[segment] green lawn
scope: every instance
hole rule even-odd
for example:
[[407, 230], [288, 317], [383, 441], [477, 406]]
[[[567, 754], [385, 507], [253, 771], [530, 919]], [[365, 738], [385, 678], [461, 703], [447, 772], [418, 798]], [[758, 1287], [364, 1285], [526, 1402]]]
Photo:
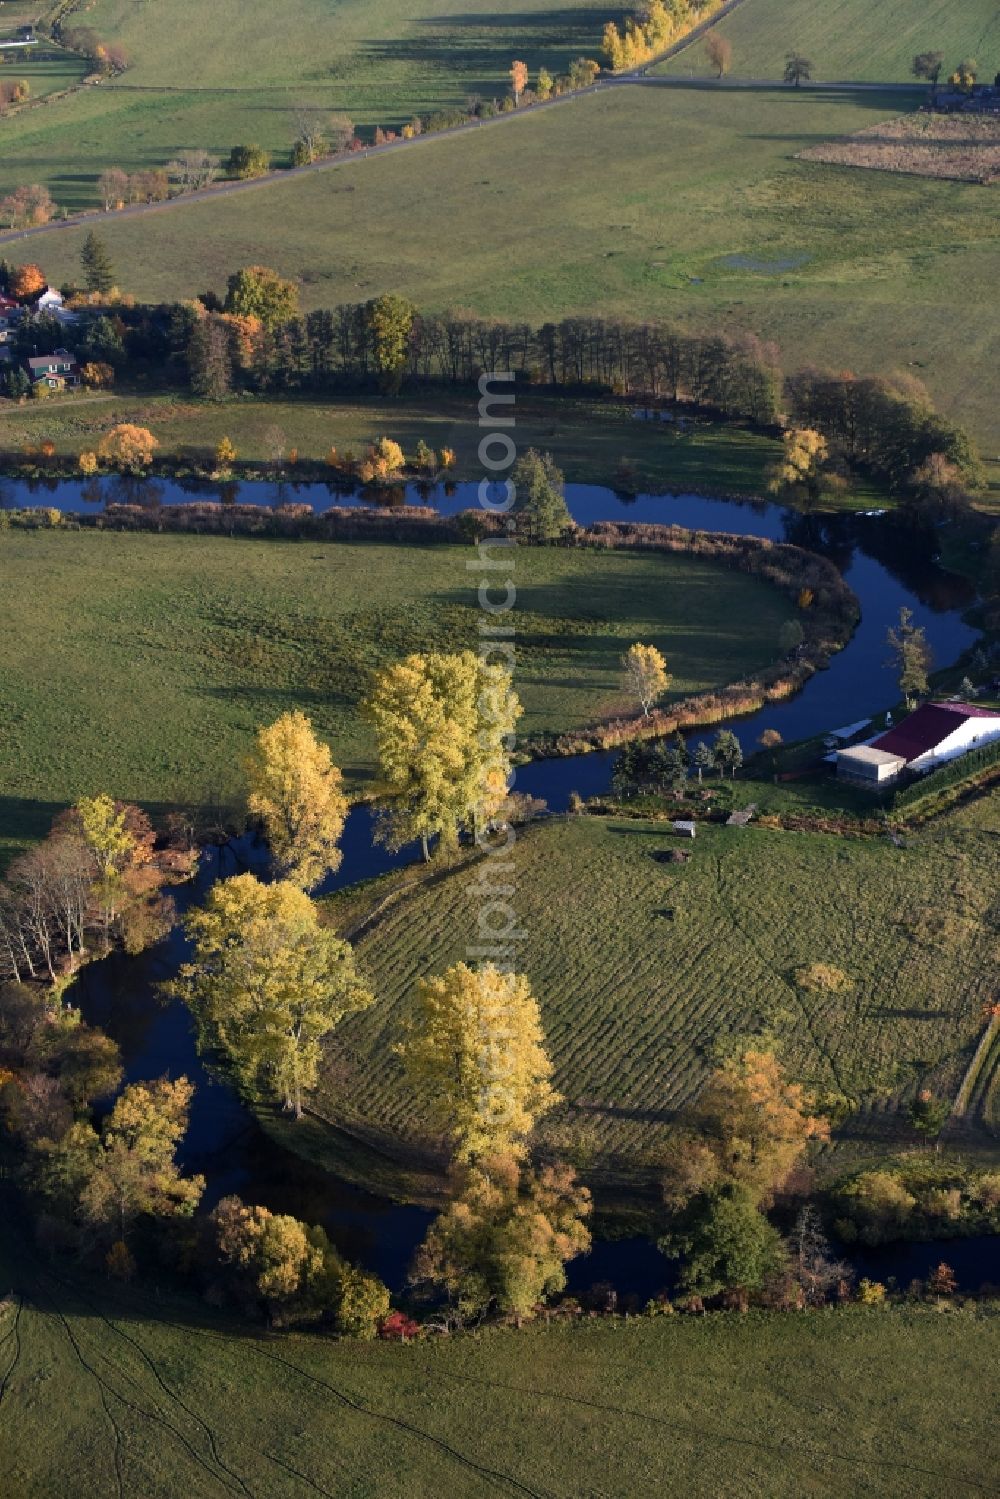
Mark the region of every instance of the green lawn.
[[[997, 362], [995, 291], [1000, 260], [1000, 222], [983, 187], [824, 167], [795, 160], [799, 149], [898, 113], [899, 99], [874, 93], [829, 97], [778, 89], [750, 94], [630, 87], [596, 93], [560, 107], [452, 139], [428, 139], [398, 153], [283, 182], [215, 202], [181, 205], [138, 219], [100, 223], [124, 286], [152, 300], [223, 289], [233, 267], [262, 260], [301, 280], [305, 306], [329, 306], [396, 289], [430, 309], [454, 306], [535, 322], [573, 313], [667, 318], [690, 325], [750, 328], [777, 342], [789, 367], [813, 362], [868, 371], [904, 370], [925, 380], [939, 405], [971, 426], [989, 457], [1000, 454], [1000, 422], [986, 371]], [[59, 229], [30, 241], [31, 252], [57, 280], [77, 274], [82, 231]]]
[[[272, 457], [264, 435], [276, 424], [303, 461], [322, 462], [331, 447], [360, 454], [377, 435], [391, 435], [412, 455], [420, 438], [436, 450], [449, 446], [457, 455], [453, 478], [479, 481], [483, 471], [477, 455], [480, 436], [473, 393], [416, 393], [399, 400], [370, 399], [352, 403], [321, 401], [314, 396], [246, 398], [220, 404], [198, 402], [185, 395], [80, 395], [0, 409], [0, 448], [15, 450], [51, 439], [60, 455], [75, 457], [118, 422], [136, 422], [149, 428], [161, 443], [160, 456], [192, 447], [215, 447], [224, 435], [236, 444], [240, 458], [261, 463]], [[681, 431], [660, 424], [635, 421], [630, 409], [621, 402], [552, 399], [526, 392], [517, 397], [518, 446], [549, 450], [569, 481], [617, 486], [623, 460], [628, 461], [630, 482], [636, 490], [705, 490], [727, 494], [762, 494], [766, 483], [765, 469], [778, 453], [777, 441], [737, 425], [725, 425], [698, 419]], [[845, 503], [862, 506], [885, 501], [862, 483], [853, 486]]]
[[228, 1493], [294, 1499], [318, 1494], [356, 1499], [481, 1499], [507, 1493], [559, 1499], [679, 1494], [695, 1499], [842, 1499], [845, 1494], [892, 1499], [936, 1499], [993, 1492], [998, 1457], [994, 1413], [1000, 1392], [1000, 1319], [993, 1310], [849, 1309], [795, 1316], [757, 1313], [591, 1322], [466, 1335], [415, 1346], [331, 1342], [320, 1337], [254, 1334], [193, 1302], [84, 1279], [15, 1250], [9, 1232], [0, 1256], [0, 1276], [19, 1303], [0, 1312], [0, 1368], [7, 1376], [0, 1418], [6, 1490], [20, 1499], [48, 1499], [71, 1490], [75, 1499], [212, 1499]]
[[[75, 54], [67, 51], [56, 51], [54, 56], [52, 46], [44, 43], [37, 51], [43, 55], [38, 56], [31, 50], [5, 54], [11, 58], [10, 62], [0, 64], [0, 82], [10, 80], [27, 80], [32, 100], [41, 100], [52, 94], [76, 87], [88, 71], [88, 65]], [[0, 141], [9, 123], [13, 123], [13, 116], [11, 121], [0, 121]], [[30, 105], [20, 112], [25, 116], [35, 113]], [[3, 40], [0, 36], [0, 56], [3, 56]], [[44, 108], [55, 108], [54, 103]], [[1, 14], [6, 14], [6, 6]], [[17, 177], [18, 182], [25, 180]]]
[[579, 55], [599, 56], [602, 25], [610, 13], [604, 0], [580, 0], [560, 10], [543, 0], [442, 0], [430, 7], [418, 0], [374, 0], [334, 5], [328, 0], [286, 0], [279, 7], [259, 0], [218, 0], [209, 7], [199, 0], [160, 0], [154, 5], [138, 5], [132, 0], [94, 0], [65, 21], [94, 28], [103, 39], [123, 44], [133, 63], [123, 76], [79, 93], [34, 119], [0, 122], [0, 184], [45, 180], [57, 202], [71, 208], [97, 206], [96, 178], [109, 165], [135, 170], [164, 164], [183, 148], [201, 147], [223, 157], [237, 141], [256, 141], [286, 162], [295, 136], [300, 105], [324, 115], [345, 112], [360, 126], [398, 127], [414, 114], [463, 103], [468, 95], [502, 96], [509, 86], [508, 72], [515, 57], [558, 73]]
[[[733, 77], [781, 79], [786, 54], [794, 49], [814, 62], [816, 80], [912, 81], [911, 64], [915, 54], [927, 51], [943, 51], [947, 72], [969, 55], [979, 60], [982, 77], [990, 79], [1000, 66], [1000, 14], [994, 0], [965, 0], [959, 6], [948, 0], [797, 0], [745, 0], [718, 23], [719, 32], [732, 42], [732, 72]], [[711, 72], [703, 41], [695, 43], [654, 71], [683, 76], [708, 76]]]
[[[914, 1142], [899, 1109], [918, 1083], [953, 1094], [982, 1028], [981, 1007], [992, 993], [998, 932], [994, 895], [1000, 871], [999, 801], [995, 796], [948, 815], [907, 840], [905, 851], [884, 841], [702, 825], [686, 865], [666, 865], [656, 856], [679, 844], [667, 826], [591, 818], [567, 819], [530, 829], [516, 846], [513, 905], [526, 936], [517, 956], [539, 999], [557, 1086], [568, 1101], [555, 1126], [578, 1136], [592, 1163], [622, 1176], [661, 1148], [671, 1119], [701, 1088], [717, 1044], [762, 1027], [779, 1035], [789, 1070], [803, 1081], [859, 1099], [864, 1109], [846, 1128], [846, 1140], [877, 1151]], [[325, 1077], [315, 1098], [319, 1110], [391, 1148], [394, 1136], [411, 1146], [430, 1137], [426, 1101], [409, 1087], [392, 1045], [402, 1036], [418, 977], [438, 974], [476, 943], [480, 894], [468, 869], [408, 892], [365, 930], [359, 926], [358, 896], [334, 897], [330, 918], [360, 933], [355, 951], [372, 980], [378, 1002], [363, 1015], [350, 1017], [329, 1041]], [[833, 994], [802, 992], [793, 979], [797, 969], [815, 962], [832, 964], [848, 974], [849, 988]], [[307, 1154], [319, 1154], [317, 1126], [302, 1134]], [[298, 1126], [281, 1132], [293, 1147]]]
[[[188, 799], [209, 786], [239, 786], [239, 761], [256, 726], [295, 706], [308, 711], [355, 785], [372, 773], [372, 747], [355, 709], [371, 668], [413, 650], [476, 647], [479, 616], [468, 547], [263, 541], [172, 535], [14, 530], [0, 534], [0, 632], [4, 641], [0, 734], [3, 774], [0, 839], [39, 836], [54, 810], [76, 796], [101, 789], [148, 804]], [[781, 594], [754, 580], [698, 560], [657, 555], [522, 548], [516, 554], [518, 658], [517, 685], [525, 706], [523, 733], [571, 728], [622, 708], [618, 663], [625, 646], [638, 638], [654, 642], [667, 654], [679, 696], [732, 680], [778, 655], [777, 635], [791, 607]]]

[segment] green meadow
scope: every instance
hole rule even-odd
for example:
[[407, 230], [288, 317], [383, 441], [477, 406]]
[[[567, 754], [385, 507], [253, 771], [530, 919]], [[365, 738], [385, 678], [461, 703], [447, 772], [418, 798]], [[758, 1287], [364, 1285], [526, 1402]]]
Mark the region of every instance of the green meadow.
[[[221, 289], [235, 266], [263, 261], [300, 280], [304, 306], [330, 306], [395, 290], [430, 309], [460, 306], [488, 315], [541, 322], [560, 315], [598, 313], [670, 319], [691, 326], [751, 329], [776, 342], [788, 367], [811, 363], [885, 373], [902, 370], [925, 381], [938, 405], [970, 426], [990, 458], [1000, 454], [1000, 423], [990, 381], [982, 374], [997, 362], [997, 338], [992, 306], [1000, 263], [1000, 224], [984, 187], [833, 168], [796, 160], [799, 149], [898, 113], [899, 98], [874, 92], [826, 96], [780, 89], [747, 94], [646, 86], [605, 89], [548, 111], [490, 124], [454, 139], [428, 137], [403, 151], [260, 187], [216, 201], [174, 205], [144, 217], [100, 221], [123, 286], [152, 301]], [[57, 229], [30, 240], [31, 252], [58, 281], [78, 274], [82, 229]]]
[[[410, 456], [421, 439], [437, 451], [449, 447], [456, 456], [451, 478], [479, 481], [482, 475], [475, 392], [413, 392], [396, 401], [371, 397], [350, 403], [276, 394], [221, 403], [199, 402], [186, 393], [78, 395], [0, 410], [0, 448], [16, 452], [51, 440], [58, 454], [75, 460], [80, 451], [94, 447], [112, 426], [125, 421], [148, 427], [160, 444], [159, 456], [216, 447], [223, 436], [234, 442], [241, 460], [262, 465], [272, 460], [268, 431], [279, 428], [302, 462], [324, 462], [331, 448], [360, 455], [374, 439], [385, 434], [400, 442]], [[518, 445], [550, 452], [569, 481], [617, 486], [625, 479], [633, 490], [707, 490], [724, 494], [761, 495], [766, 484], [766, 469], [780, 451], [776, 439], [741, 426], [692, 419], [681, 429], [658, 423], [637, 421], [625, 403], [608, 400], [553, 399], [527, 390], [517, 396]], [[870, 487], [858, 482], [843, 503], [863, 507], [883, 500]]]
[[[693, 844], [680, 844], [668, 825], [586, 816], [528, 828], [515, 846], [514, 879], [519, 927], [526, 933], [516, 958], [539, 1000], [547, 1043], [565, 1104], [550, 1123], [556, 1139], [572, 1138], [587, 1165], [627, 1180], [634, 1167], [656, 1160], [675, 1114], [697, 1095], [720, 1050], [740, 1035], [773, 1034], [791, 1074], [822, 1091], [851, 1098], [854, 1110], [842, 1142], [853, 1152], [883, 1154], [916, 1142], [904, 1111], [918, 1086], [952, 1097], [983, 1029], [982, 1006], [990, 998], [998, 931], [994, 895], [1000, 872], [997, 838], [1000, 800], [994, 795], [940, 818], [897, 848], [885, 840], [702, 825]], [[371, 1009], [344, 1022], [331, 1037], [315, 1108], [384, 1151], [401, 1141], [408, 1161], [434, 1144], [427, 1099], [409, 1084], [393, 1045], [403, 1037], [419, 978], [441, 973], [476, 943], [480, 893], [471, 868], [462, 867], [449, 877], [406, 886], [396, 900], [380, 904], [394, 877], [372, 888], [368, 922], [359, 891], [329, 901], [330, 918], [357, 935], [356, 951], [378, 997]], [[840, 991], [804, 989], [795, 974], [813, 963], [831, 964], [847, 976]], [[300, 1136], [305, 1153], [322, 1159], [323, 1126], [311, 1121]], [[690, 852], [689, 863], [666, 863], [667, 852], [682, 846]], [[295, 1148], [300, 1125], [280, 1130], [283, 1141]], [[331, 1152], [343, 1143], [327, 1131]]]
[[[3, 769], [0, 839], [9, 842], [43, 834], [53, 813], [79, 795], [102, 790], [152, 806], [189, 801], [213, 787], [240, 794], [242, 760], [256, 727], [295, 707], [309, 713], [357, 790], [374, 772], [372, 746], [356, 709], [372, 668], [412, 651], [475, 648], [479, 618], [470, 547], [279, 541], [91, 531], [0, 532], [0, 560], [5, 584], [0, 602], [0, 631], [4, 640], [0, 742]], [[781, 593], [701, 559], [525, 547], [517, 551], [519, 684], [525, 734], [584, 725], [624, 707], [618, 661], [635, 639], [656, 643], [668, 658], [678, 696], [730, 681], [780, 655], [777, 635], [791, 608]]]
[[930, 1499], [991, 1493], [998, 1459], [994, 1413], [1000, 1393], [1000, 1319], [991, 1309], [861, 1308], [800, 1315], [761, 1313], [598, 1321], [464, 1335], [413, 1346], [335, 1342], [317, 1336], [265, 1335], [184, 1299], [77, 1277], [20, 1248], [12, 1233], [0, 1247], [0, 1278], [10, 1293], [0, 1310], [0, 1428], [6, 1490], [20, 1499], [48, 1499], [71, 1488], [75, 1499], [104, 1499], [110, 1494], [147, 1499], [212, 1499], [229, 1494], [305, 1499], [308, 1495], [469, 1499], [505, 1494], [564, 1499], [674, 1493], [697, 1499], [841, 1499], [846, 1493], [892, 1499]]
[[[967, 0], [959, 6], [947, 0], [809, 0], [745, 0], [717, 23], [719, 32], [732, 42], [732, 76], [742, 78], [781, 79], [786, 55], [793, 50], [811, 59], [816, 80], [910, 82], [912, 58], [920, 52], [942, 51], [948, 72], [967, 56], [979, 60], [982, 77], [990, 79], [1000, 66], [1000, 14], [993, 0]], [[676, 76], [708, 76], [713, 72], [702, 42], [696, 42], [653, 71]]]
[[344, 112], [360, 127], [399, 127], [415, 114], [463, 104], [470, 93], [489, 98], [505, 94], [514, 57], [558, 74], [578, 55], [598, 56], [603, 24], [610, 13], [603, 0], [574, 0], [574, 5], [555, 10], [546, 0], [441, 0], [429, 7], [418, 0], [378, 0], [332, 5], [326, 0], [287, 0], [281, 5], [232, 0], [162, 0], [151, 6], [129, 0], [94, 0], [64, 18], [64, 25], [92, 27], [102, 39], [124, 46], [133, 63], [123, 75], [79, 92], [43, 113], [0, 122], [0, 184], [44, 180], [58, 203], [72, 209], [97, 206], [96, 179], [105, 168], [116, 165], [130, 171], [164, 165], [182, 149], [201, 148], [223, 157], [237, 141], [255, 141], [274, 154], [277, 165], [287, 162], [302, 108], [318, 118]]

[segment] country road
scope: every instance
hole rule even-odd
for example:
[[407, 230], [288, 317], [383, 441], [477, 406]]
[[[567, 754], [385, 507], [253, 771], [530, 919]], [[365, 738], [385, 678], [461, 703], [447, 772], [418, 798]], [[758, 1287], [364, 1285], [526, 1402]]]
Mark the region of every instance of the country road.
[[[589, 88], [575, 90], [490, 119], [474, 119], [449, 129], [330, 156], [301, 167], [274, 170], [253, 179], [220, 182], [192, 192], [180, 193], [162, 203], [135, 204], [107, 213], [99, 209], [78, 213], [52, 223], [23, 230], [8, 230], [0, 233], [0, 245], [15, 243], [107, 220], [116, 221], [172, 211], [179, 207], [213, 202], [232, 195], [266, 188], [308, 174], [341, 169], [388, 153], [425, 147], [464, 134], [503, 126], [614, 88], [639, 86], [684, 89], [790, 90], [782, 80], [714, 79], [650, 76], [649, 70], [682, 53], [745, 0], [727, 0], [726, 4], [680, 40], [633, 71], [601, 78]], [[923, 92], [921, 85], [832, 81], [804, 84], [797, 92], [895, 92], [906, 94]]]

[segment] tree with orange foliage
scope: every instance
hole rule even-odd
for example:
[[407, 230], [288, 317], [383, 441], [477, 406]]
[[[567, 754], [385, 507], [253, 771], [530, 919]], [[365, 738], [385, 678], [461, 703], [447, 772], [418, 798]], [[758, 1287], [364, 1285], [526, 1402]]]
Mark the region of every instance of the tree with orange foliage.
[[82, 367], [81, 376], [85, 385], [93, 389], [109, 389], [114, 385], [115, 375], [114, 369], [110, 364], [99, 361], [90, 361]]
[[149, 468], [159, 442], [147, 429], [128, 423], [121, 423], [112, 428], [101, 440], [98, 449], [99, 457], [105, 462], [126, 472], [141, 473]]
[[235, 313], [220, 313], [217, 318], [229, 331], [229, 346], [233, 365], [238, 369], [247, 370], [251, 368], [261, 336], [263, 325], [261, 318], [253, 315], [243, 315]]
[[44, 291], [47, 285], [47, 279], [37, 264], [29, 263], [14, 267], [10, 277], [11, 294], [19, 301], [27, 301], [37, 296]]
[[811, 1141], [829, 1138], [829, 1122], [810, 1113], [811, 1102], [801, 1085], [789, 1081], [773, 1052], [750, 1047], [725, 1062], [712, 1074], [688, 1121], [674, 1135], [665, 1164], [664, 1193], [667, 1204], [675, 1208], [683, 1207], [693, 1196], [732, 1186], [749, 1191], [759, 1205], [766, 1205], [789, 1177]]
[[516, 60], [512, 64], [509, 74], [511, 80], [512, 90], [515, 106], [519, 103], [522, 94], [527, 86], [529, 74], [527, 64], [522, 61]]

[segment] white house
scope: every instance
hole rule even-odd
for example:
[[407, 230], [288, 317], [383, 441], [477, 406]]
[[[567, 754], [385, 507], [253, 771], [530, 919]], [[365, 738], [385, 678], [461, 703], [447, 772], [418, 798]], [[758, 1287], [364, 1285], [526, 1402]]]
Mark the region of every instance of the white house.
[[63, 297], [58, 290], [47, 285], [44, 290], [34, 302], [34, 309], [36, 313], [46, 312], [63, 305]]
[[959, 702], [926, 703], [870, 743], [838, 751], [837, 758], [837, 776], [873, 786], [889, 785], [904, 769], [925, 773], [968, 752], [1000, 739], [1000, 711]]

